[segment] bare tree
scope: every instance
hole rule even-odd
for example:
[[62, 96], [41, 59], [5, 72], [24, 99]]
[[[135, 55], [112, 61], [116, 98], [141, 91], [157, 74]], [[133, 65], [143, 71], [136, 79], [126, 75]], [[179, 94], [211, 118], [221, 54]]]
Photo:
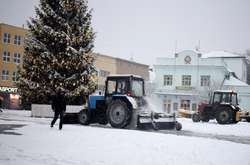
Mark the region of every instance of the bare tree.
[[205, 101], [209, 101], [210, 98], [215, 90], [217, 90], [221, 89], [221, 86], [223, 82], [221, 82], [217, 80], [212, 79], [209, 84], [209, 86], [205, 87], [205, 90], [200, 92], [200, 100]]

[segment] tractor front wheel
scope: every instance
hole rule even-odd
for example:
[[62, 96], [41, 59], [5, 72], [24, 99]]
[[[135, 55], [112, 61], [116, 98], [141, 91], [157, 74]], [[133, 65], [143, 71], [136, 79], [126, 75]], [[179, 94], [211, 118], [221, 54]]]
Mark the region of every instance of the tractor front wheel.
[[125, 102], [120, 100], [113, 100], [109, 105], [107, 111], [107, 116], [108, 120], [112, 127], [117, 128], [122, 128], [126, 127], [129, 123], [132, 115], [130, 110]]
[[86, 109], [84, 109], [80, 111], [78, 115], [78, 120], [80, 124], [84, 125], [88, 125], [90, 120], [90, 116], [88, 110]]
[[230, 107], [223, 107], [223, 108], [219, 110], [216, 114], [216, 119], [219, 124], [228, 124], [232, 122], [232, 111]]
[[192, 116], [192, 121], [195, 122], [200, 122], [200, 115], [198, 113], [194, 113]]
[[178, 122], [176, 122], [175, 127], [177, 131], [180, 131], [182, 128], [182, 124]]

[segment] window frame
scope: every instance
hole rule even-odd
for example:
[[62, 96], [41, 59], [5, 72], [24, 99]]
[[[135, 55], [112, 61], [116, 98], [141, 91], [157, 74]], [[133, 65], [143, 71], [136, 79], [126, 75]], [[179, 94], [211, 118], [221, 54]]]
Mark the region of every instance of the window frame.
[[3, 37], [3, 43], [10, 43], [11, 38], [11, 34], [7, 32], [4, 32]]
[[1, 77], [3, 81], [8, 81], [9, 79], [9, 70], [4, 69], [3, 68]]
[[5, 62], [9, 63], [10, 61], [11, 56], [9, 51], [3, 51], [2, 59], [4, 63]]
[[172, 86], [173, 84], [173, 75], [164, 75], [163, 78], [163, 85], [166, 86]]
[[192, 76], [190, 75], [182, 75], [182, 86], [191, 86]]
[[106, 77], [110, 75], [110, 72], [105, 70], [100, 69], [98, 75], [100, 77]]
[[12, 80], [13, 82], [17, 82], [18, 80], [18, 72], [17, 71], [13, 71], [12, 76]]
[[13, 56], [13, 60], [15, 64], [20, 64], [21, 62], [21, 55], [22, 54], [18, 53], [15, 52]]
[[194, 111], [197, 111], [197, 103], [192, 103], [192, 109], [190, 110]]
[[19, 35], [15, 35], [14, 38], [14, 44], [17, 45], [21, 45], [21, 38], [23, 38]]
[[209, 75], [201, 75], [200, 78], [200, 86], [205, 87], [209, 87], [210, 86], [211, 76]]

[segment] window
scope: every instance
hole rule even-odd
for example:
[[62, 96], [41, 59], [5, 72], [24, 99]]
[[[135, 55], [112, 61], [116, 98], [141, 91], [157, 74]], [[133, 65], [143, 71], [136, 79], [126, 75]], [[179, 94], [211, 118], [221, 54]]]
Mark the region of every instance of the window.
[[116, 81], [108, 81], [107, 88], [107, 94], [111, 94], [115, 93], [116, 87]]
[[125, 94], [127, 91], [126, 81], [122, 80], [124, 81], [120, 80], [122, 81], [118, 81], [117, 84], [117, 93], [121, 94]]
[[17, 72], [13, 72], [12, 79], [15, 83], [16, 82], [18, 78], [17, 79], [18, 75]]
[[138, 97], [142, 97], [143, 95], [143, 81], [137, 80], [133, 80], [132, 85], [132, 95]]
[[232, 94], [231, 98], [232, 96], [232, 103], [233, 105], [237, 105], [238, 104], [237, 95], [238, 94], [233, 93], [235, 94]]
[[201, 76], [201, 86], [210, 86], [210, 76], [208, 75], [205, 75]]
[[183, 75], [182, 78], [182, 85], [185, 86], [191, 86], [191, 75]]
[[10, 39], [11, 37], [10, 33], [4, 33], [4, 35], [3, 42], [6, 43], [10, 43]]
[[220, 103], [221, 98], [221, 94], [220, 93], [216, 93], [214, 94], [213, 103]]
[[3, 56], [3, 61], [6, 62], [10, 62], [10, 52], [4, 51]]
[[164, 75], [164, 86], [172, 86], [172, 82], [173, 76], [171, 75]]
[[9, 71], [7, 70], [2, 70], [2, 80], [8, 80], [9, 78]]
[[196, 111], [197, 109], [197, 105], [198, 104], [194, 103], [192, 105], [192, 111]]
[[222, 102], [226, 103], [230, 103], [230, 93], [224, 93], [222, 96]]
[[171, 100], [165, 100], [163, 104], [163, 108], [164, 112], [170, 113], [171, 109]]
[[21, 36], [19, 35], [15, 35], [14, 42], [14, 44], [19, 45], [21, 45]]
[[99, 76], [102, 77], [106, 77], [111, 73], [109, 72], [104, 70], [100, 70], [99, 72]]
[[174, 111], [177, 111], [178, 109], [178, 103], [174, 103], [173, 106]]
[[190, 100], [181, 100], [181, 109], [190, 110]]
[[14, 53], [14, 63], [19, 64], [20, 64], [20, 56], [21, 58], [20, 53]]

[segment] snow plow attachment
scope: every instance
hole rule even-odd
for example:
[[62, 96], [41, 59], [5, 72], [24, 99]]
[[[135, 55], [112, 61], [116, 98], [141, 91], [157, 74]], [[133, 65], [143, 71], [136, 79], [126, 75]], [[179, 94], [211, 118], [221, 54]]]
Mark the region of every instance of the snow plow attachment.
[[145, 129], [163, 130], [167, 129], [169, 130], [174, 129], [178, 130], [178, 131], [182, 129], [182, 127], [181, 123], [177, 122], [176, 119], [175, 114], [171, 114], [151, 112], [144, 112], [146, 111], [139, 113], [137, 120], [137, 128], [140, 129], [147, 130]]

